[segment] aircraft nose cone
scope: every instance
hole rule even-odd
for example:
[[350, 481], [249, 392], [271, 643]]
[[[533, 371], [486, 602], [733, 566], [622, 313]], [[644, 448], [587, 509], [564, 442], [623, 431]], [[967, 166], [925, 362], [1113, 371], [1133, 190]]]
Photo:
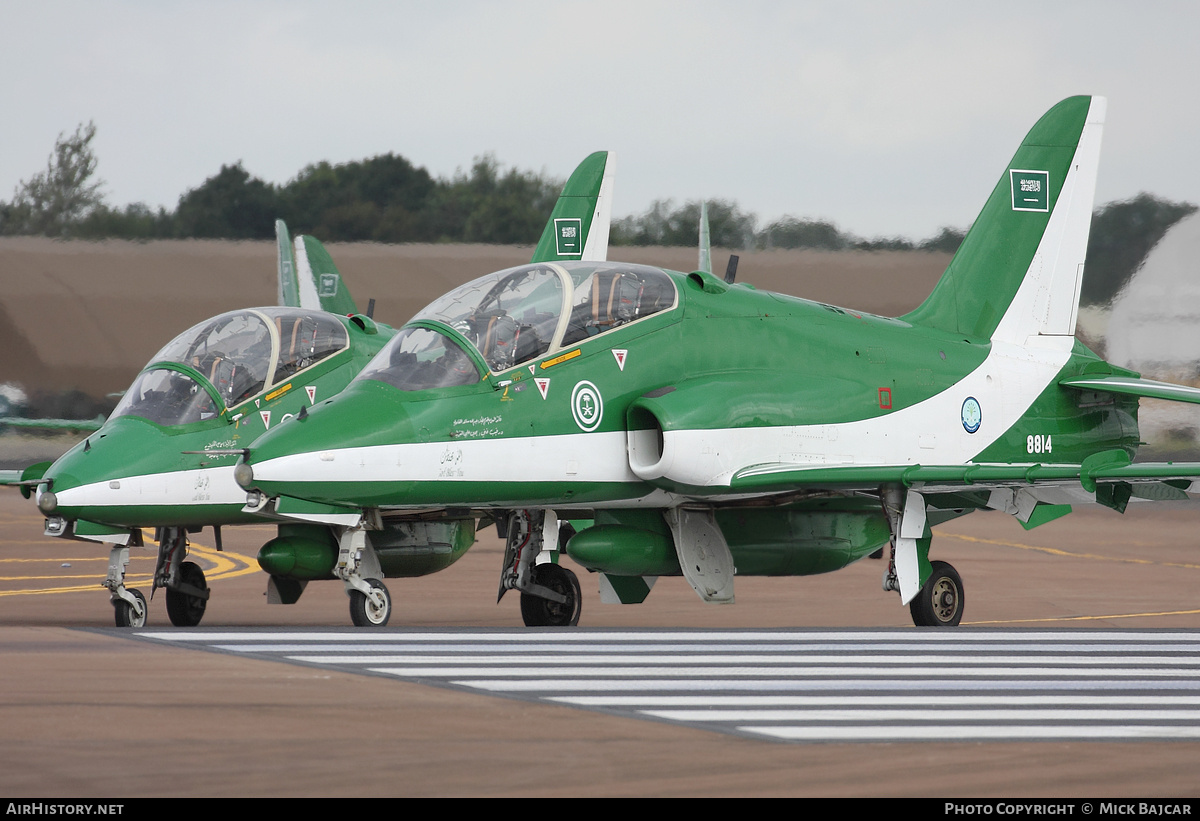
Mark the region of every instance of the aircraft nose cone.
[[254, 471], [252, 466], [245, 462], [241, 462], [234, 468], [234, 479], [243, 489], [248, 490], [254, 489]]
[[48, 516], [53, 514], [57, 509], [57, 496], [51, 491], [47, 490], [39, 495], [37, 502], [37, 506], [42, 513]]

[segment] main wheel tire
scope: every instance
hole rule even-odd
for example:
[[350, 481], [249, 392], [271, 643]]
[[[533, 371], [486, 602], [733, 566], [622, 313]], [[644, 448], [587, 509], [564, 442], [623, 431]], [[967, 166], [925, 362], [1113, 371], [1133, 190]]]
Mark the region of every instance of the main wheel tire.
[[[166, 592], [166, 608], [171, 623], [178, 627], [193, 627], [200, 624], [206, 609], [207, 599], [199, 596], [168, 588]], [[194, 562], [183, 562], [180, 566], [180, 583], [204, 590], [208, 590], [203, 570]]]
[[140, 603], [140, 615], [132, 604], [122, 599], [113, 601], [116, 627], [125, 627], [140, 628], [145, 626], [147, 618], [147, 606], [145, 596], [138, 590], [134, 589], [128, 591]]
[[580, 618], [582, 599], [580, 586], [577, 577], [572, 571], [557, 564], [535, 565], [534, 572], [534, 582], [550, 589], [566, 597], [567, 601], [563, 604], [526, 593], [521, 594], [520, 603], [523, 620], [526, 626], [553, 626], [557, 627], [576, 626]]
[[948, 563], [936, 561], [932, 563], [932, 572], [926, 583], [918, 594], [910, 603], [910, 611], [914, 624], [919, 627], [951, 627], [958, 626], [962, 619], [965, 597], [962, 581], [956, 570]]
[[350, 593], [350, 611], [352, 622], [356, 627], [381, 627], [386, 626], [390, 618], [392, 606], [390, 595], [385, 585], [378, 579], [366, 579], [367, 584], [382, 594], [383, 604], [379, 606], [373, 605], [366, 595], [359, 591], [352, 589]]

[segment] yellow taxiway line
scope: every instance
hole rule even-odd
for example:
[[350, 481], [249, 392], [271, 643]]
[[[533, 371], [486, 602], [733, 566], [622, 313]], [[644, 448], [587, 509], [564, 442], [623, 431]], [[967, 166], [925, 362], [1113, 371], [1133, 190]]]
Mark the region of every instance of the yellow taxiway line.
[[[1056, 557], [1129, 564], [1200, 570], [1200, 564], [1180, 562], [1166, 562], [1126, 557], [1114, 557], [1091, 553], [1082, 553], [997, 539], [991, 539], [950, 533], [938, 532], [938, 539], [955, 539], [971, 543], [1001, 546], [1042, 553]], [[984, 625], [1096, 621], [1152, 617], [1191, 616], [1200, 614], [1200, 609], [1162, 611], [1097, 615], [1066, 616], [1022, 619], [1011, 619], [980, 621], [962, 621], [963, 625], [979, 626]]]
[[[100, 563], [104, 566], [101, 572], [66, 575], [0, 575], [0, 582], [24, 582], [58, 580], [93, 580], [90, 584], [9, 590], [0, 590], [0, 597], [94, 591], [103, 587], [102, 583], [107, 575], [108, 555], [98, 555], [79, 558], [48, 557], [44, 558], [0, 558], [0, 569], [13, 565], [54, 562], [59, 564]], [[256, 559], [227, 550], [219, 552], [213, 547], [191, 542], [188, 547], [188, 557], [201, 563], [208, 582], [248, 575], [259, 571]], [[126, 585], [130, 587], [152, 583], [156, 552], [138, 556], [134, 547], [131, 551], [129, 567], [146, 562], [152, 563], [149, 571], [126, 574]], [[148, 544], [153, 545], [153, 530], [146, 529], [143, 533]]]

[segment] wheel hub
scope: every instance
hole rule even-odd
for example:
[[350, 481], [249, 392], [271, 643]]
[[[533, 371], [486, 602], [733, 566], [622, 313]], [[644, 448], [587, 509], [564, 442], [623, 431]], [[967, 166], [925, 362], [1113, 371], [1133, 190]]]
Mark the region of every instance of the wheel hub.
[[952, 583], [947, 579], [940, 579], [934, 590], [932, 598], [936, 616], [943, 621], [949, 621], [954, 615], [957, 605], [957, 591]]

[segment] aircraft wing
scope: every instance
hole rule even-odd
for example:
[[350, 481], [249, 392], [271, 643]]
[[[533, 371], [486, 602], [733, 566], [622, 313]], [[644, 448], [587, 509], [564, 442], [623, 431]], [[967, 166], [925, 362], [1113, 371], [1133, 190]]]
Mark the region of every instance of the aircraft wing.
[[611, 220], [612, 189], [615, 170], [615, 153], [602, 151], [588, 156], [576, 169], [566, 183], [532, 257], [531, 262], [545, 262], [565, 260], [606, 261]]
[[101, 414], [91, 419], [48, 419], [13, 417], [0, 417], [0, 428], [8, 427], [41, 430], [60, 430], [81, 432], [98, 430], [104, 423], [105, 415]]
[[22, 470], [0, 470], [0, 486], [17, 486], [25, 498], [30, 498], [33, 490], [41, 482], [44, 475], [52, 463], [47, 461], [35, 464]]
[[1072, 504], [1100, 504], [1122, 513], [1131, 499], [1154, 501], [1186, 501], [1190, 492], [1200, 492], [1200, 462], [1131, 462], [1125, 450], [1098, 452], [1080, 464], [1035, 463], [1031, 464], [971, 463], [960, 465], [832, 465], [818, 466], [777, 463], [751, 466], [733, 473], [730, 484], [735, 493], [793, 493], [803, 491], [854, 491], [875, 492], [885, 484], [900, 485], [927, 498], [945, 496], [943, 507], [983, 506], [1013, 514], [1028, 530], [1069, 512]]
[[734, 492], [785, 492], [798, 489], [873, 490], [884, 484], [898, 483], [907, 486], [946, 491], [955, 491], [1004, 487], [1031, 487], [1040, 484], [1077, 485], [1089, 492], [1094, 492], [1097, 484], [1122, 482], [1143, 484], [1173, 482], [1189, 485], [1200, 478], [1200, 462], [1147, 462], [1131, 463], [1124, 451], [1109, 451], [1091, 457], [1081, 465], [1045, 463], [1021, 464], [970, 463], [962, 465], [826, 465], [816, 466], [782, 463], [764, 464], [747, 467], [733, 473], [730, 485]]

